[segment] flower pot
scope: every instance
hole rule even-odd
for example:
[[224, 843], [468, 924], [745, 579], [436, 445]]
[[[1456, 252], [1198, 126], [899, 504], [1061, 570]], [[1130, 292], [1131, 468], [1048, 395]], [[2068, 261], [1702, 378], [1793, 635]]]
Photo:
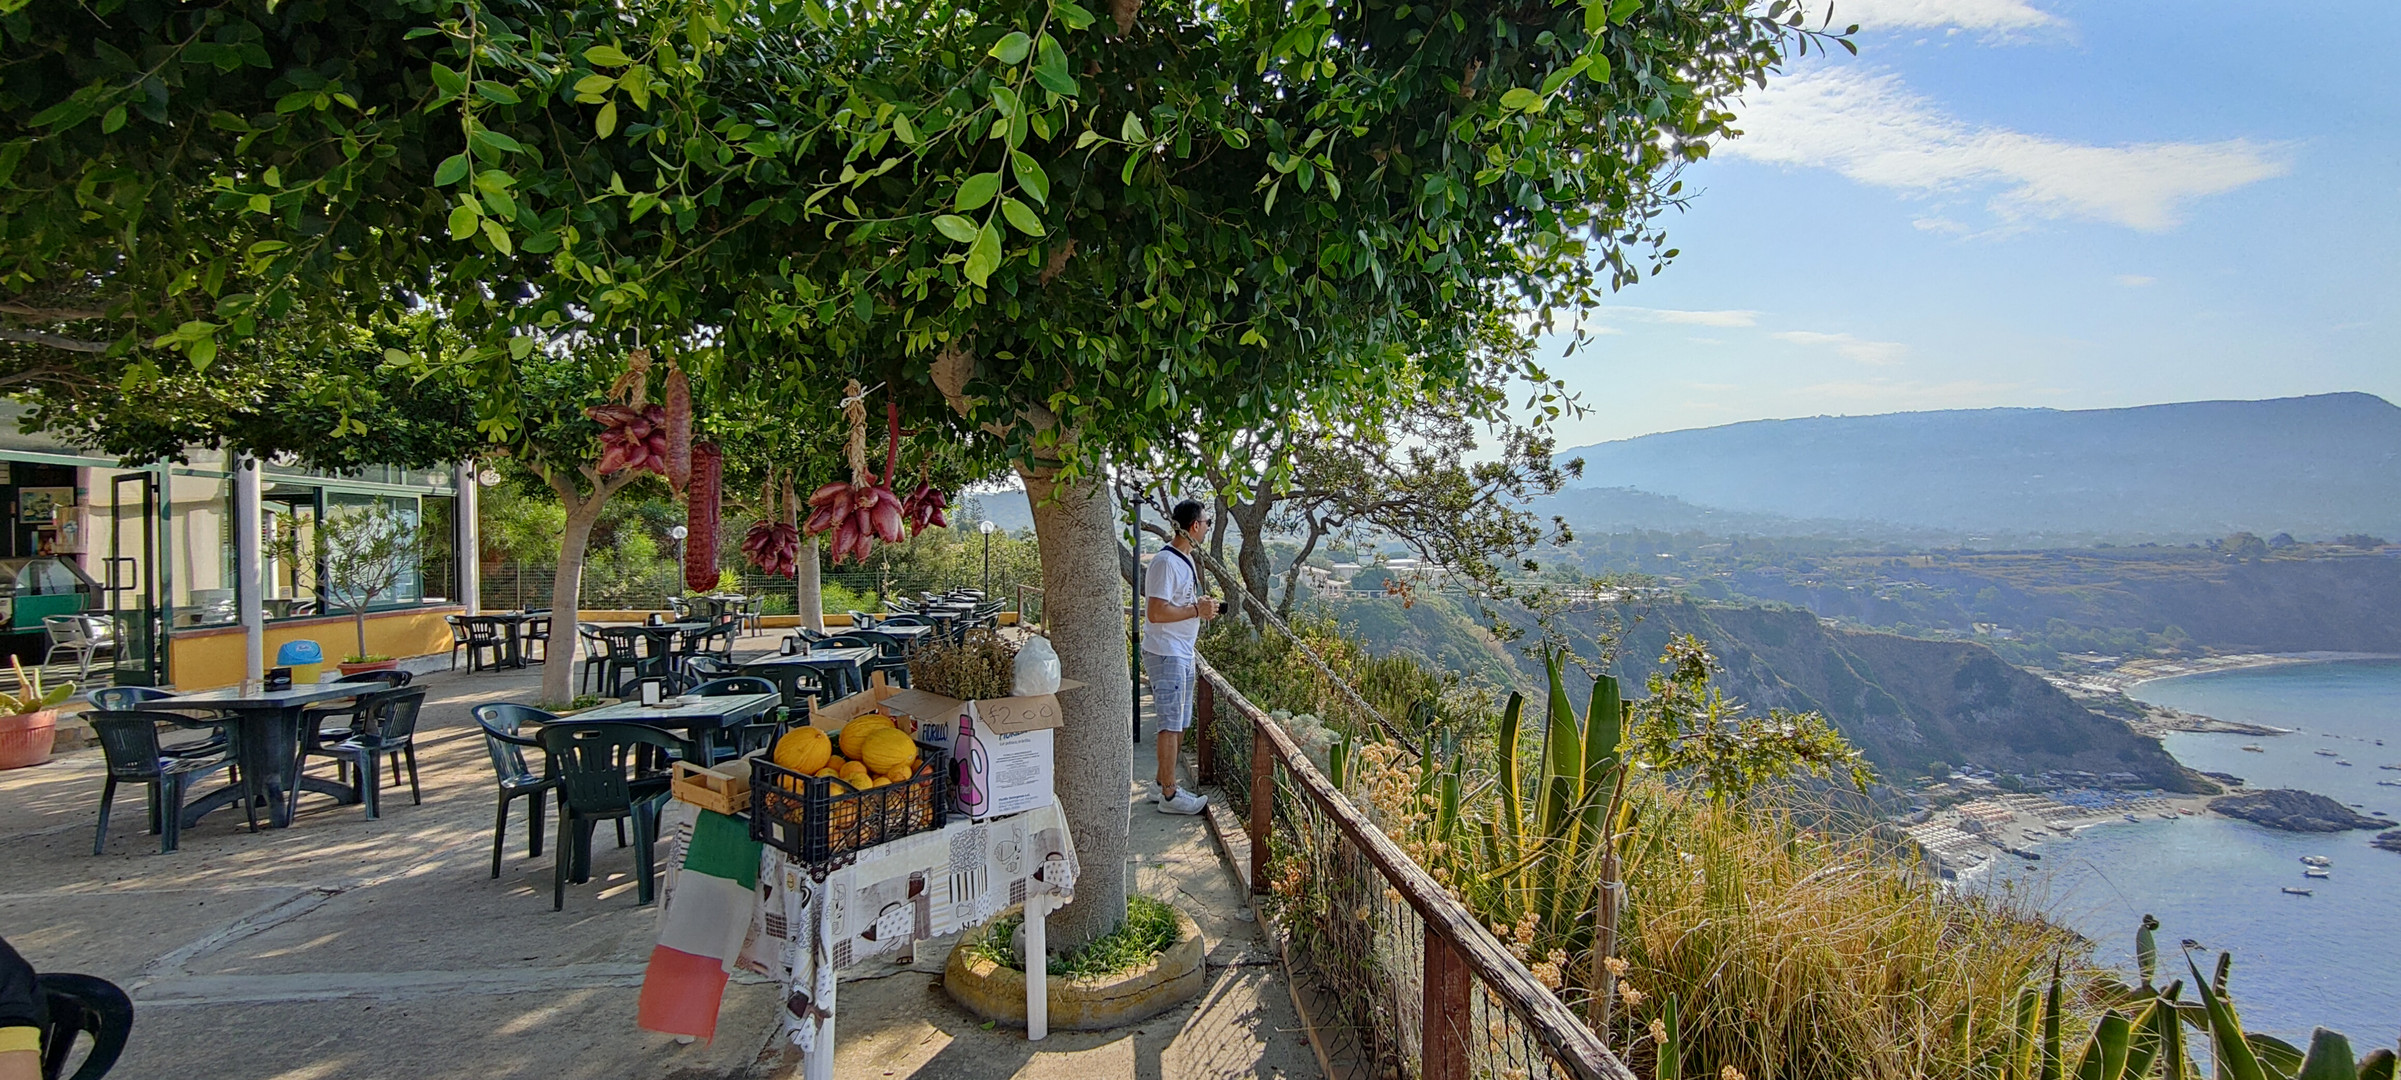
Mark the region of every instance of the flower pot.
[[340, 674], [345, 677], [360, 673], [373, 671], [396, 670], [400, 664], [396, 658], [382, 660], [358, 662], [344, 662], [337, 665]]
[[57, 712], [54, 708], [0, 718], [0, 770], [43, 764], [50, 759], [55, 736]]

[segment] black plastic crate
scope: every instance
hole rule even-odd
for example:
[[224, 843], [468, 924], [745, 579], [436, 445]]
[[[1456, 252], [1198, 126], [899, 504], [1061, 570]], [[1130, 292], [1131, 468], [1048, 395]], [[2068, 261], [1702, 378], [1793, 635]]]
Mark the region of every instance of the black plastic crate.
[[809, 776], [781, 767], [764, 754], [752, 758], [751, 805], [749, 815], [751, 836], [812, 868], [821, 869], [848, 862], [856, 851], [945, 826], [949, 811], [951, 781], [947, 753], [941, 747], [917, 741], [921, 767], [912, 779], [860, 791], [835, 778]]

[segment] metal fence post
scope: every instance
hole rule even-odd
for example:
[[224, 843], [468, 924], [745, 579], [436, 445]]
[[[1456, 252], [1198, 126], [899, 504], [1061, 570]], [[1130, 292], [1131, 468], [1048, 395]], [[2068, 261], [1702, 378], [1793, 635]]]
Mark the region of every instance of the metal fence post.
[[1215, 761], [1213, 732], [1215, 717], [1215, 694], [1212, 679], [1205, 677], [1199, 677], [1194, 722], [1197, 782], [1205, 786], [1215, 782]]
[[1428, 921], [1424, 931], [1424, 961], [1421, 1042], [1423, 1080], [1469, 1080], [1468, 1041], [1470, 1035], [1471, 973], [1464, 955]]
[[1267, 734], [1254, 722], [1252, 734], [1252, 749], [1249, 828], [1250, 854], [1250, 884], [1253, 895], [1268, 893], [1269, 838], [1272, 826], [1272, 809], [1274, 789], [1273, 752]]

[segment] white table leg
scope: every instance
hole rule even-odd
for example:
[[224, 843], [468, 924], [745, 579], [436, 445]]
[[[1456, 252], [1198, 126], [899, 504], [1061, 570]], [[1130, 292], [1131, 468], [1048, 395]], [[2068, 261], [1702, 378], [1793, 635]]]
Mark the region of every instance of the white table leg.
[[1046, 921], [1052, 898], [1049, 893], [1034, 893], [1026, 899], [1022, 930], [1025, 940], [1028, 1041], [1040, 1041], [1046, 1037], [1048, 1027]]
[[804, 1080], [833, 1080], [836, 1054], [836, 1018], [831, 1014], [835, 1006], [834, 991], [830, 989], [822, 1005], [830, 1013], [817, 1034], [816, 1049], [807, 1055]]

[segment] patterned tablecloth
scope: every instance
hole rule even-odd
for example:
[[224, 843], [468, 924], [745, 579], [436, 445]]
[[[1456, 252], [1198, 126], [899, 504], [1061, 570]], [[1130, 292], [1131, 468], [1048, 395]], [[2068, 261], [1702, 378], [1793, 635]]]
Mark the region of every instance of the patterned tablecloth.
[[711, 1037], [726, 975], [738, 967], [767, 976], [785, 986], [784, 1035], [805, 1053], [814, 1054], [833, 1026], [836, 974], [845, 966], [982, 924], [1032, 894], [1050, 894], [1053, 908], [1071, 900], [1078, 866], [1070, 833], [1056, 804], [1004, 818], [975, 822], [962, 820], [860, 852], [854, 862], [826, 873], [821, 881], [778, 851], [749, 841], [740, 821], [674, 803], [669, 815], [672, 839], [658, 943], [645, 978], [639, 1024], [648, 1030]]

